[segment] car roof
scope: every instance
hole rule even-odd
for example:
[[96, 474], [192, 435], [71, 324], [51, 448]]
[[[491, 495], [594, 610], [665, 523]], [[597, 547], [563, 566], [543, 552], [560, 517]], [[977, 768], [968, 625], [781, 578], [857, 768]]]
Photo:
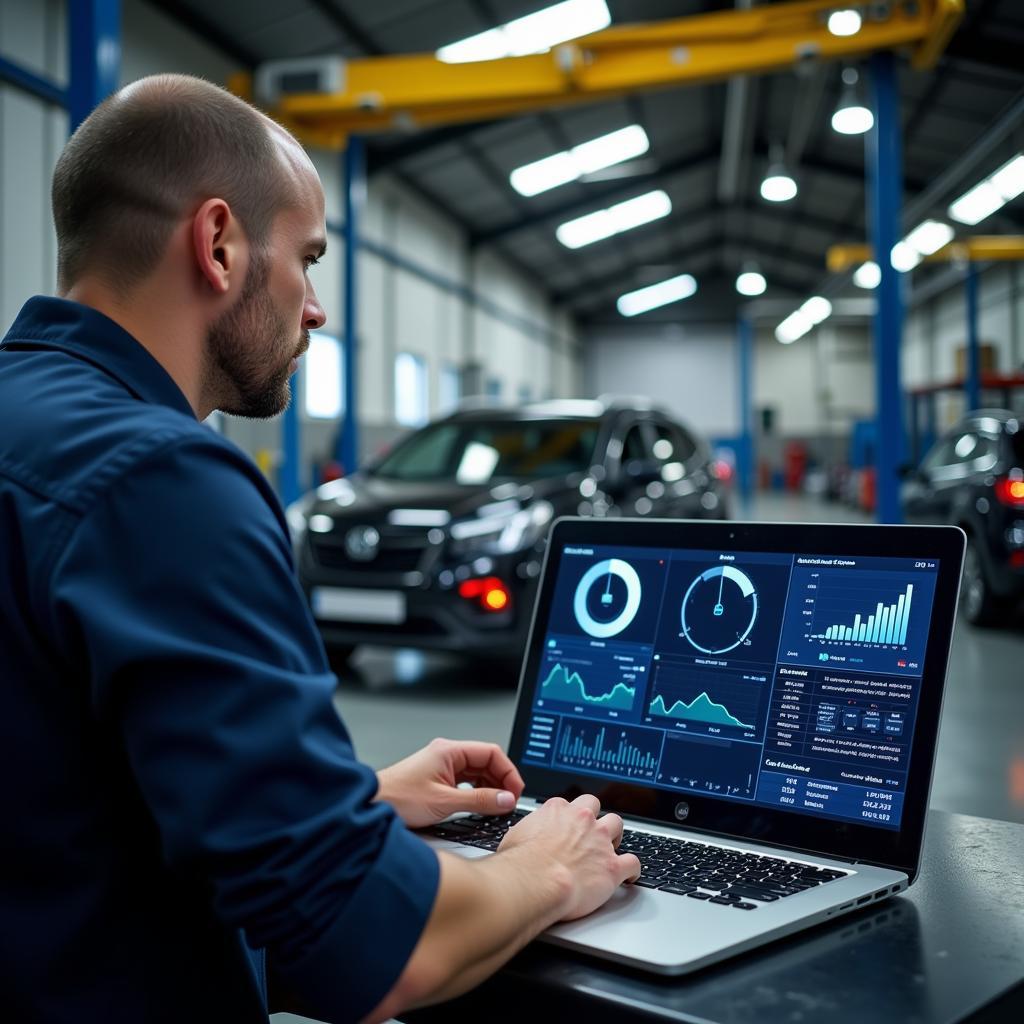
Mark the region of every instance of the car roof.
[[555, 419], [596, 419], [623, 412], [668, 414], [651, 403], [649, 399], [641, 397], [636, 398], [603, 396], [597, 399], [556, 399], [513, 406], [498, 405], [493, 399], [477, 398], [466, 400], [446, 419], [450, 422], [507, 421], [521, 421]]

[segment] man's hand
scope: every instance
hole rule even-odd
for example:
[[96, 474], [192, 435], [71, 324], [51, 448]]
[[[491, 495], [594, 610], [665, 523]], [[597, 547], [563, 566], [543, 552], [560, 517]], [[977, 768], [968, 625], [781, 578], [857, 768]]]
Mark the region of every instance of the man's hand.
[[[486, 814], [510, 813], [524, 789], [524, 783], [515, 766], [497, 745], [483, 742], [455, 741], [438, 738], [419, 751], [397, 763], [378, 772], [379, 787], [377, 798], [393, 805], [405, 824], [411, 828], [422, 828], [438, 822], [457, 811], [470, 811]], [[473, 783], [474, 789], [456, 788], [463, 782]]]
[[571, 920], [584, 916], [604, 904], [618, 886], [637, 877], [642, 867], [634, 854], [620, 854], [616, 852], [623, 834], [623, 823], [620, 815], [609, 813], [599, 818], [600, 804], [596, 797], [586, 793], [569, 803], [561, 798], [549, 798], [540, 808], [525, 817], [506, 833], [498, 852], [520, 850], [537, 865], [559, 864], [565, 869], [572, 882], [560, 914], [560, 920]]

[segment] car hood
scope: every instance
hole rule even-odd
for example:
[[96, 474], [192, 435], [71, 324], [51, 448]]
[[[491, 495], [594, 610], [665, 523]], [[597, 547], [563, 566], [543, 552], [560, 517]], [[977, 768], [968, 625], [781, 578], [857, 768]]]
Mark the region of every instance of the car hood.
[[[453, 520], [475, 515], [484, 506], [515, 501], [524, 506], [537, 499], [553, 500], [574, 490], [572, 483], [564, 477], [530, 482], [490, 482], [485, 485], [464, 485], [445, 480], [420, 482], [411, 482], [358, 474], [333, 482], [318, 489], [316, 500], [308, 512], [329, 515], [336, 519], [359, 520], [370, 523], [387, 521], [390, 513], [396, 509], [444, 512]], [[423, 525], [444, 525], [440, 520], [428, 524], [425, 519]]]

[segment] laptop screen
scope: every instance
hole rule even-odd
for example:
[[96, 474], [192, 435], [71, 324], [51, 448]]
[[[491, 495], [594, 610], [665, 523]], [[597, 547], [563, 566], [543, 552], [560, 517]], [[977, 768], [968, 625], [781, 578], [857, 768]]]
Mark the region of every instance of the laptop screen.
[[534, 622], [534, 650], [519, 699], [525, 727], [519, 730], [517, 755], [522, 766], [612, 782], [631, 782], [682, 795], [691, 794], [893, 831], [900, 828], [940, 560], [936, 558], [821, 554], [812, 550], [789, 553], [560, 543], [544, 619]]

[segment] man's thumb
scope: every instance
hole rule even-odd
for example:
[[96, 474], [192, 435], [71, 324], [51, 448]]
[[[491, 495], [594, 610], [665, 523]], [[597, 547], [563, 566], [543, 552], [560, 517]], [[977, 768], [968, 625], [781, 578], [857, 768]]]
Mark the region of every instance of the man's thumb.
[[482, 814], [507, 814], [515, 808], [516, 800], [514, 794], [508, 791], [481, 787], [470, 789], [458, 789], [459, 810], [473, 811]]

